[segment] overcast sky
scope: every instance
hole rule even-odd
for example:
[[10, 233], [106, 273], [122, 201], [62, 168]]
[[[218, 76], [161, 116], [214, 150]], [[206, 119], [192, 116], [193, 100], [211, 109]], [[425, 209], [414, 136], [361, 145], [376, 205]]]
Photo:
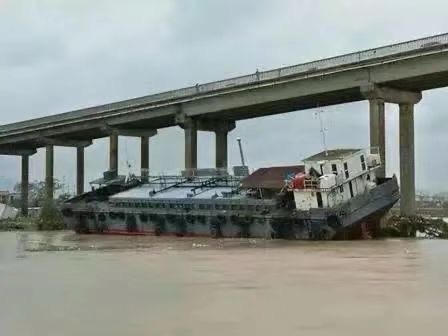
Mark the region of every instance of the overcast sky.
[[[126, 0], [0, 0], [0, 124], [4, 124], [196, 84], [303, 62], [440, 33], [448, 32], [448, 2], [444, 0], [276, 0]], [[235, 138], [242, 137], [249, 165], [253, 168], [270, 165], [297, 164], [301, 159], [322, 149], [319, 125], [313, 110], [309, 110], [240, 122], [229, 138], [230, 165], [240, 164]], [[448, 164], [448, 89], [441, 89], [424, 93], [423, 101], [416, 108], [416, 169], [417, 189], [438, 191], [448, 190], [448, 181], [440, 178]], [[328, 133], [328, 147], [368, 147], [368, 104], [363, 102], [329, 107], [322, 110]], [[178, 128], [159, 130], [159, 135], [151, 139], [150, 165], [153, 172], [176, 171], [183, 167], [183, 131]], [[387, 173], [398, 173], [398, 107], [387, 105]], [[86, 179], [91, 180], [99, 176], [108, 166], [107, 141], [102, 138], [86, 149]], [[56, 148], [55, 175], [73, 188], [75, 172], [75, 149]], [[120, 138], [120, 173], [128, 173], [127, 161], [132, 172], [139, 172], [139, 145], [136, 139]], [[0, 187], [18, 181], [20, 173], [19, 158], [0, 156]], [[199, 136], [199, 167], [214, 166], [214, 135], [201, 132]], [[42, 149], [31, 160], [31, 179], [44, 179], [44, 153]]]

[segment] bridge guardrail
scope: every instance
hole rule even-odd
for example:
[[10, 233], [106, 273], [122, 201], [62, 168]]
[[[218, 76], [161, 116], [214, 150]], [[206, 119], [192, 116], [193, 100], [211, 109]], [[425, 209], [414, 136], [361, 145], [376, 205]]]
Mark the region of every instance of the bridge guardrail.
[[313, 74], [325, 70], [335, 68], [346, 65], [355, 64], [376, 60], [408, 53], [435, 50], [444, 46], [448, 46], [448, 33], [410, 41], [393, 44], [386, 46], [362, 51], [305, 63], [297, 65], [289, 66], [242, 76], [193, 86], [146, 96], [98, 106], [64, 113], [6, 125], [0, 126], [0, 138], [2, 133], [6, 132], [36, 126], [41, 126], [47, 123], [67, 121], [78, 118], [95, 114], [100, 114], [123, 109], [170, 100], [178, 99], [246, 85], [255, 84], [261, 81], [266, 81], [304, 74]]

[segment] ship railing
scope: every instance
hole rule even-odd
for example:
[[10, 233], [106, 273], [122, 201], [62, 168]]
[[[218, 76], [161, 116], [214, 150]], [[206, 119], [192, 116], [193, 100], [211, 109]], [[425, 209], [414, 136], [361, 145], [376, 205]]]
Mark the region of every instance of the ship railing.
[[188, 186], [194, 188], [221, 187], [231, 187], [235, 188], [239, 187], [241, 182], [241, 178], [230, 175], [214, 176], [194, 176], [172, 175], [156, 175], [152, 176], [144, 176], [140, 177], [141, 181], [146, 185], [150, 185], [155, 186], [160, 189], [165, 189], [178, 186], [179, 187], [183, 187]]
[[132, 211], [141, 211], [141, 209], [150, 209], [158, 211], [171, 210], [186, 210], [187, 212], [192, 210], [211, 211], [223, 211], [224, 213], [227, 211], [262, 211], [275, 208], [278, 202], [274, 199], [267, 199], [267, 200], [244, 198], [245, 199], [221, 198], [218, 200], [212, 198], [208, 199], [181, 198], [179, 199], [129, 199], [114, 200], [110, 203], [112, 207], [122, 209], [128, 209]]
[[303, 189], [294, 189], [294, 191], [305, 192], [326, 192], [330, 193], [333, 192], [337, 192], [341, 187], [345, 188], [344, 187], [355, 179], [361, 176], [369, 173], [369, 171], [368, 171], [363, 172], [363, 173], [346, 180], [341, 181], [341, 180], [334, 185], [328, 188], [324, 188], [319, 186], [319, 182], [316, 187], [311, 187], [311, 185], [306, 186], [308, 185], [305, 184], [305, 188]]

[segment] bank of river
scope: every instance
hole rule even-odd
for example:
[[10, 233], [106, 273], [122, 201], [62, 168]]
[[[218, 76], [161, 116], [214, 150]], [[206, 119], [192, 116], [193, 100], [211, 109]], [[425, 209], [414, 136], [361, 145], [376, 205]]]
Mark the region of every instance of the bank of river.
[[303, 242], [248, 240], [223, 240], [180, 238], [95, 236], [77, 236], [70, 232], [30, 233], [2, 232], [0, 238], [0, 335], [16, 336], [91, 335], [293, 335], [429, 335], [446, 333], [445, 317], [448, 311], [448, 242], [440, 240], [401, 240], [334, 242]]

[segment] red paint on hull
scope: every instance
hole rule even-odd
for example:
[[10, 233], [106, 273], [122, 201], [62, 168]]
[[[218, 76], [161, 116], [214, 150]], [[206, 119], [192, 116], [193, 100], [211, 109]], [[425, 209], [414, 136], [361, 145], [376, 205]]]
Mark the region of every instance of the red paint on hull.
[[[117, 229], [113, 230], [109, 230], [101, 232], [91, 232], [95, 234], [115, 235], [136, 236], [154, 236], [156, 235], [154, 231], [145, 231], [129, 232], [125, 230], [122, 230]], [[158, 236], [167, 236], [174, 237], [178, 236], [185, 237], [211, 237], [211, 235], [209, 234], [200, 234], [188, 233], [184, 234], [168, 233], [162, 233]]]

